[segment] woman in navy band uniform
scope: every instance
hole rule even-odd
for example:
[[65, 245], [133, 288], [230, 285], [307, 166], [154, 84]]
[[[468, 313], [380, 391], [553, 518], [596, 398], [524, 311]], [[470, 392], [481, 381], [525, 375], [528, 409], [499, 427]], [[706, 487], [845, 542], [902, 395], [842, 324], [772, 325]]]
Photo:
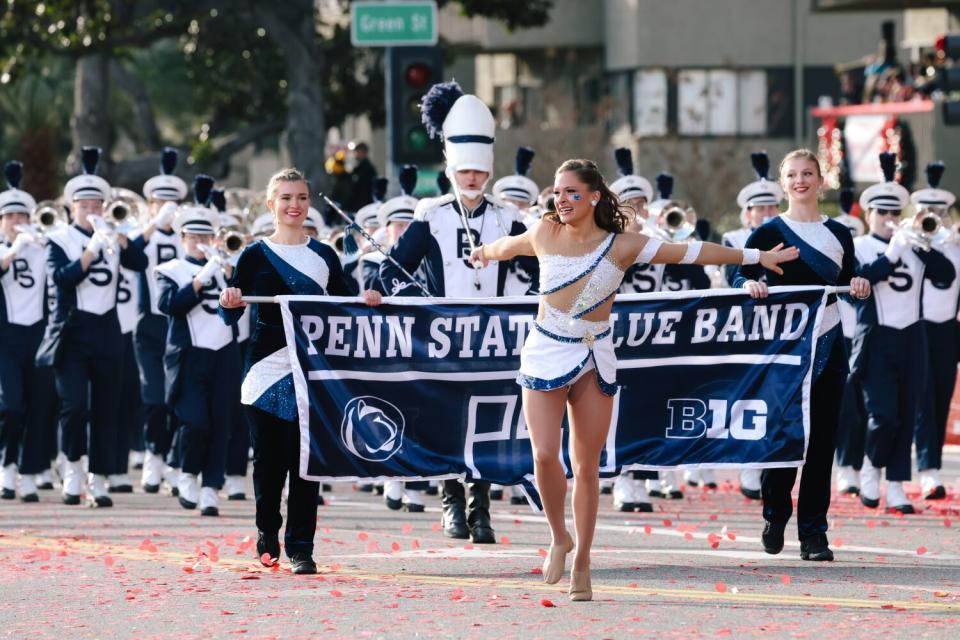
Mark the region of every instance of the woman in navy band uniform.
[[[758, 227], [747, 240], [746, 247], [764, 249], [784, 243], [799, 248], [800, 260], [784, 265], [782, 274], [763, 272], [751, 266], [740, 267], [733, 286], [746, 288], [754, 299], [766, 298], [768, 285], [800, 285], [851, 286], [851, 296], [861, 299], [870, 295], [870, 284], [863, 278], [855, 277], [854, 267], [855, 259], [853, 240], [849, 228], [821, 214], [817, 198], [824, 181], [816, 156], [808, 150], [800, 149], [787, 154], [780, 165], [780, 180], [789, 200], [787, 211]], [[799, 491], [797, 521], [802, 560], [829, 561], [833, 559], [826, 534], [828, 527], [827, 517], [830, 501], [831, 473], [841, 398], [848, 369], [836, 296], [830, 295], [824, 312], [813, 371], [820, 374], [812, 382], [810, 405], [810, 433]], [[763, 548], [767, 553], [776, 554], [783, 549], [785, 529], [793, 510], [791, 492], [797, 476], [797, 468], [764, 469], [761, 485], [765, 526], [762, 537]]]
[[116, 308], [119, 265], [138, 272], [146, 268], [147, 258], [141, 249], [121, 234], [113, 234], [106, 230], [102, 215], [104, 200], [110, 195], [110, 185], [95, 174], [100, 154], [99, 148], [85, 147], [81, 150], [84, 174], [69, 180], [64, 194], [71, 203], [74, 224], [49, 233], [47, 247], [47, 270], [56, 285], [56, 302], [36, 357], [37, 366], [53, 366], [57, 390], [61, 400], [60, 418], [62, 449], [67, 459], [63, 485], [63, 499], [66, 504], [79, 504], [83, 486], [83, 455], [88, 455], [89, 485], [87, 494], [93, 505], [100, 507], [113, 506], [106, 487], [106, 476], [115, 472], [115, 451], [120, 408], [117, 390], [121, 388], [122, 355], [116, 347], [122, 342]]
[[[241, 390], [241, 400], [252, 418], [253, 472], [258, 534], [257, 551], [262, 560], [267, 553], [270, 565], [280, 554], [278, 535], [281, 524], [281, 495], [286, 477], [289, 472], [285, 549], [294, 573], [316, 573], [316, 566], [312, 558], [319, 485], [299, 477], [300, 432], [292, 376], [279, 305], [269, 304], [256, 306], [256, 325], [251, 336], [245, 377]], [[306, 236], [301, 228], [310, 205], [309, 184], [297, 169], [283, 169], [272, 177], [267, 188], [267, 205], [275, 216], [276, 228], [273, 234], [247, 246], [241, 255], [229, 285], [220, 295], [221, 316], [226, 323], [235, 324], [244, 313], [243, 295], [271, 296], [296, 294], [307, 295], [356, 295], [357, 289], [344, 276], [339, 259], [332, 248]], [[364, 299], [370, 305], [380, 304], [380, 293], [365, 290]]]
[[19, 189], [23, 165], [16, 161], [6, 163], [5, 172], [9, 189], [0, 194], [0, 355], [0, 447], [3, 451], [2, 499], [15, 499], [17, 490], [23, 502], [35, 502], [39, 500], [34, 474], [40, 474], [49, 468], [48, 443], [52, 432], [55, 441], [56, 397], [52, 396], [53, 378], [50, 369], [34, 366], [34, 357], [44, 331], [47, 312], [46, 301], [45, 251], [38, 237], [29, 232], [18, 232], [18, 227], [29, 224], [31, 211], [37, 206], [31, 195]]

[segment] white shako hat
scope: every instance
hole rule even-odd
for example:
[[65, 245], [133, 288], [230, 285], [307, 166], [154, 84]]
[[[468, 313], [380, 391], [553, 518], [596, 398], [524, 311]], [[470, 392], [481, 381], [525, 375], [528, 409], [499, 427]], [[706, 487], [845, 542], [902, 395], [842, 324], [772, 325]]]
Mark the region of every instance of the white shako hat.
[[413, 220], [414, 212], [419, 200], [413, 196], [417, 183], [419, 169], [414, 165], [406, 165], [401, 168], [398, 180], [400, 184], [401, 194], [384, 202], [379, 208], [378, 219], [381, 227], [385, 227], [391, 222], [409, 222]]
[[649, 204], [653, 201], [654, 190], [651, 184], [646, 178], [634, 174], [634, 168], [631, 150], [624, 147], [616, 149], [614, 153], [616, 163], [618, 167], [619, 178], [610, 184], [610, 189], [618, 198], [622, 202], [639, 197], [644, 197]]
[[871, 209], [890, 210], [902, 210], [910, 201], [910, 194], [903, 186], [894, 181], [896, 170], [896, 156], [892, 153], [885, 152], [878, 154], [885, 181], [870, 186], [861, 193], [859, 201], [861, 207], [865, 212]]
[[442, 137], [448, 175], [460, 170], [476, 170], [493, 174], [493, 148], [496, 124], [490, 109], [475, 95], [465, 94], [455, 81], [433, 85], [423, 98], [421, 104], [422, 120], [430, 138]]
[[670, 174], [666, 172], [660, 172], [655, 179], [657, 197], [654, 201], [649, 203], [647, 208], [649, 217], [655, 219], [665, 207], [672, 202], [671, 198], [674, 185], [674, 177]]
[[219, 229], [220, 225], [219, 212], [213, 207], [209, 206], [212, 194], [212, 189], [214, 182], [213, 178], [204, 174], [198, 174], [193, 180], [194, 202], [180, 207], [175, 215], [172, 225], [173, 230], [178, 233], [215, 234]]
[[23, 213], [29, 215], [37, 206], [34, 198], [28, 193], [20, 189], [23, 173], [23, 164], [15, 159], [6, 163], [4, 167], [4, 174], [8, 189], [0, 193], [0, 215], [15, 213]]
[[250, 233], [254, 236], [263, 236], [272, 234], [276, 228], [276, 224], [274, 214], [271, 212], [266, 212], [256, 217], [251, 226]]
[[919, 207], [933, 206], [948, 209], [955, 203], [956, 197], [950, 192], [939, 188], [945, 168], [943, 161], [936, 161], [927, 164], [925, 171], [927, 177], [928, 187], [923, 189], [918, 190], [911, 194], [910, 198], [913, 203]]
[[186, 196], [188, 190], [185, 182], [174, 174], [178, 160], [178, 151], [174, 148], [166, 147], [161, 151], [160, 167], [161, 173], [148, 179], [144, 184], [143, 195], [147, 200], [180, 201]]
[[535, 153], [533, 149], [521, 146], [517, 150], [515, 161], [515, 171], [514, 175], [505, 176], [496, 181], [492, 190], [495, 197], [527, 202], [528, 207], [536, 204], [539, 193], [539, 188], [535, 182], [527, 176]]
[[356, 214], [354, 221], [362, 227], [370, 225], [375, 226], [379, 226], [379, 211], [382, 204], [385, 199], [389, 181], [384, 177], [378, 177], [374, 179], [373, 190], [373, 202], [363, 206]]
[[769, 173], [770, 165], [768, 155], [766, 151], [751, 152], [751, 163], [758, 179], [742, 188], [737, 197], [737, 205], [745, 210], [754, 206], [769, 205], [779, 205], [784, 197], [784, 192], [777, 182], [770, 180]]
[[834, 219], [847, 227], [853, 232], [855, 237], [865, 233], [865, 226], [863, 220], [850, 214], [855, 199], [853, 190], [849, 188], [845, 188], [840, 191], [838, 198], [839, 206], [841, 213]]
[[65, 184], [64, 193], [65, 199], [69, 202], [80, 200], [98, 200], [105, 201], [109, 199], [111, 192], [111, 187], [106, 180], [96, 175], [97, 167], [102, 153], [100, 147], [84, 146], [81, 150], [81, 158], [82, 174], [71, 179]]

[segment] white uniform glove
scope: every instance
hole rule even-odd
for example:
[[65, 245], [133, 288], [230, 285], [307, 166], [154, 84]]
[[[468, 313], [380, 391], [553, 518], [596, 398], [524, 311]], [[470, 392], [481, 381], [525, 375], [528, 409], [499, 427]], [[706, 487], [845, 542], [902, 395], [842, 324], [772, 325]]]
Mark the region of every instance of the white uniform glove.
[[903, 230], [898, 230], [892, 237], [884, 254], [892, 264], [899, 261], [904, 252], [910, 248], [911, 243], [907, 232]]
[[178, 206], [176, 203], [171, 201], [162, 205], [157, 215], [153, 218], [152, 223], [157, 227], [165, 227], [171, 224], [175, 216]]
[[196, 277], [204, 286], [208, 285], [212, 280], [221, 267], [219, 261], [214, 259], [211, 259], [205, 264]]
[[8, 251], [6, 255], [18, 255], [23, 248], [35, 240], [27, 234], [23, 233], [18, 234]]
[[94, 233], [94, 234], [87, 246], [86, 246], [85, 250], [90, 252], [96, 257], [98, 257], [102, 248], [104, 247], [104, 239], [102, 235], [98, 233]]

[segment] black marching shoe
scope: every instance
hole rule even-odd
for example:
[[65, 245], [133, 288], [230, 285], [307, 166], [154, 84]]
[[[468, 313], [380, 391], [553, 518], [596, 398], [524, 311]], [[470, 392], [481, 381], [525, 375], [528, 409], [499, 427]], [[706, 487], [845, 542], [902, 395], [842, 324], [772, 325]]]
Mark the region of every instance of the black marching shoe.
[[219, 512], [218, 507], [212, 506], [206, 506], [201, 511], [201, 516], [215, 516], [213, 517], [219, 516]]
[[445, 536], [457, 539], [468, 539], [470, 535], [466, 515], [466, 504], [463, 485], [457, 481], [443, 481], [441, 498], [442, 510], [441, 525]]
[[495, 500], [499, 501], [503, 499], [503, 489], [490, 489], [489, 494], [490, 500]]
[[510, 499], [510, 504], [516, 506], [523, 505], [527, 503], [526, 497], [522, 496], [512, 495]]
[[767, 520], [761, 538], [764, 551], [769, 554], [774, 555], [778, 554], [783, 550], [784, 544], [784, 535], [786, 523], [774, 523]]
[[65, 505], [70, 505], [72, 506], [81, 504], [81, 498], [79, 495], [69, 494], [63, 494], [62, 500]]
[[304, 552], [290, 554], [289, 559], [292, 573], [300, 575], [308, 575], [317, 573], [317, 566], [310, 553]]
[[323, 496], [323, 495], [318, 493], [317, 498], [317, 506], [325, 506], [326, 502]]
[[745, 497], [752, 500], [761, 500], [761, 491], [759, 490], [747, 488], [741, 485], [740, 490], [741, 494]]
[[0, 499], [7, 500], [16, 500], [16, 494], [14, 489], [3, 488], [0, 494]]
[[89, 498], [89, 506], [95, 508], [109, 508], [114, 506], [112, 499], [106, 495], [101, 495]]
[[[275, 561], [280, 557], [280, 546], [277, 534], [268, 534], [258, 530], [258, 534], [256, 546], [258, 559], [264, 566], [272, 566]], [[269, 558], [274, 562], [269, 563], [264, 563], [262, 559], [264, 554], [269, 554]]]
[[470, 484], [470, 496], [467, 520], [470, 532], [470, 539], [473, 543], [484, 544], [492, 544], [496, 542], [495, 535], [490, 518], [490, 491], [488, 483], [475, 482]]
[[145, 493], [151, 494], [155, 494], [159, 493], [160, 489], [160, 484], [155, 485], [151, 484], [145, 484], [141, 486]]
[[39, 497], [37, 493], [32, 493], [21, 496], [21, 501], [25, 503], [35, 503], [39, 502]]
[[134, 493], [133, 485], [124, 484], [115, 486], [112, 485], [108, 487], [108, 493], [125, 494]]
[[425, 494], [431, 496], [437, 496], [439, 493], [439, 487], [432, 484], [423, 490]]
[[371, 482], [357, 485], [357, 490], [361, 492], [370, 493], [374, 491], [374, 486]]
[[834, 555], [828, 544], [828, 540], [826, 535], [822, 533], [811, 537], [799, 540], [801, 547], [800, 556], [802, 560], [813, 561], [834, 561]]

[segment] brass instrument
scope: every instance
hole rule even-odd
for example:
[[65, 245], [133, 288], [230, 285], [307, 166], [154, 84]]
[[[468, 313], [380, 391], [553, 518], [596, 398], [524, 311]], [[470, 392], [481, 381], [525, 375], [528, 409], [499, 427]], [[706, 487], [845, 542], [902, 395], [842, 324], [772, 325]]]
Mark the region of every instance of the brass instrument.
[[[664, 240], [670, 242], [684, 242], [691, 239], [695, 231], [695, 225], [689, 221], [688, 215], [692, 210], [683, 208], [677, 204], [671, 203], [665, 207], [661, 214], [662, 219], [656, 227], [658, 235]], [[695, 219], [695, 213], [693, 215]]]
[[930, 250], [934, 244], [939, 244], [943, 243], [942, 234], [942, 224], [939, 215], [929, 210], [922, 210], [914, 217], [897, 223], [891, 220], [886, 220], [886, 226], [892, 229], [894, 233], [902, 232], [906, 234], [912, 244], [926, 250]]
[[37, 204], [30, 215], [31, 224], [40, 228], [43, 233], [47, 233], [56, 228], [67, 224], [68, 218], [64, 209], [54, 200], [44, 200]]
[[126, 235], [131, 230], [139, 226], [147, 215], [148, 206], [145, 200], [137, 193], [127, 189], [119, 188], [113, 188], [111, 200], [104, 210], [104, 218], [114, 229], [116, 233]]
[[217, 238], [225, 254], [229, 256], [237, 255], [242, 252], [246, 244], [246, 237], [242, 232], [232, 229], [227, 229], [223, 228], [218, 231]]

